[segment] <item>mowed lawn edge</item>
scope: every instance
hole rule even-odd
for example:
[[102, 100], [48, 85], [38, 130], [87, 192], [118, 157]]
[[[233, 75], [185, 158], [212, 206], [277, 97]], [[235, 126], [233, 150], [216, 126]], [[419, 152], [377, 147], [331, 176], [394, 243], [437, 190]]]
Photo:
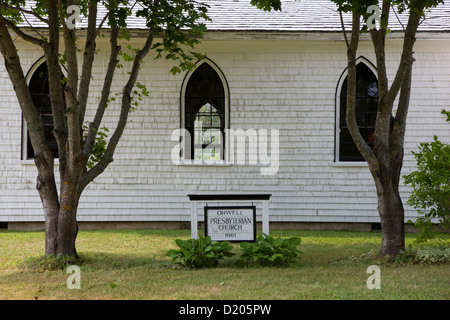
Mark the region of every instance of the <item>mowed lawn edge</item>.
[[[212, 299], [241, 300], [317, 300], [334, 300], [338, 299], [361, 300], [381, 299], [386, 300], [446, 300], [450, 298], [450, 264], [401, 264], [378, 256], [382, 235], [378, 232], [317, 231], [293, 230], [272, 230], [271, 235], [275, 237], [298, 237], [302, 239], [299, 249], [303, 252], [294, 267], [271, 268], [267, 267], [243, 267], [236, 264], [240, 251], [239, 244], [233, 244], [235, 256], [222, 260], [216, 268], [194, 270], [177, 267], [165, 254], [169, 249], [176, 249], [175, 239], [190, 239], [190, 230], [107, 230], [85, 231], [81, 230], [77, 239], [77, 249], [81, 259], [71, 263], [79, 266], [81, 289], [69, 289], [66, 282], [70, 276], [65, 267], [58, 269], [49, 269], [46, 265], [30, 267], [26, 260], [40, 259], [44, 252], [44, 232], [22, 232], [0, 231], [0, 300], [49, 300], [56, 299], [69, 300], [74, 299], [97, 300], [110, 299], [133, 300], [208, 300]], [[367, 283], [372, 274], [369, 266], [379, 266], [380, 289], [370, 289]], [[406, 239], [407, 246], [414, 246], [415, 234], [407, 234]]]

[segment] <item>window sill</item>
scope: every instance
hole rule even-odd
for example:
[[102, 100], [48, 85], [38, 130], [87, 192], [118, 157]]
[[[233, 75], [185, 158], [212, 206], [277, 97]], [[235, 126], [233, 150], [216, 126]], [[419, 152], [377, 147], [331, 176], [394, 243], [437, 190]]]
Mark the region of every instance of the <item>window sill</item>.
[[[33, 159], [28, 159], [26, 160], [19, 160], [19, 164], [22, 165], [27, 166], [31, 165], [35, 165], [35, 163]], [[54, 162], [55, 165], [59, 165], [59, 159], [55, 159]]]
[[185, 160], [187, 161], [181, 161], [178, 163], [176, 163], [177, 166], [196, 167], [229, 167], [233, 164], [225, 162], [223, 162], [225, 161], [209, 163], [201, 161], [189, 161]]
[[366, 162], [332, 162], [330, 166], [333, 167], [368, 167], [368, 163]]

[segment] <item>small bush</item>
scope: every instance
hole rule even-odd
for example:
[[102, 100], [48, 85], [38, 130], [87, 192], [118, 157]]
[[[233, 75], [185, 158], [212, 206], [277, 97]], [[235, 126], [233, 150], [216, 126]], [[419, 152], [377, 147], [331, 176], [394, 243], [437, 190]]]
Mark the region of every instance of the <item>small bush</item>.
[[450, 247], [434, 247], [412, 248], [407, 248], [396, 257], [396, 262], [400, 264], [429, 264], [450, 263]]
[[242, 254], [239, 259], [238, 263], [250, 265], [255, 264], [263, 266], [288, 266], [286, 265], [295, 266], [295, 260], [301, 252], [297, 248], [301, 241], [301, 239], [297, 237], [285, 238], [274, 238], [264, 234], [263, 236], [258, 236], [255, 242], [253, 243], [244, 242], [240, 243]]
[[222, 242], [212, 241], [210, 236], [203, 237], [199, 236], [197, 239], [181, 240], [177, 238], [176, 243], [180, 249], [177, 250], [173, 249], [168, 251], [166, 255], [170, 257], [172, 261], [184, 267], [195, 268], [216, 267], [220, 259], [221, 259], [235, 255], [229, 251], [233, 248], [229, 242]]
[[[440, 225], [446, 233], [450, 233], [450, 144], [443, 143], [439, 141], [437, 136], [434, 136], [434, 141], [429, 143], [420, 143], [418, 152], [412, 152], [417, 162], [417, 170], [407, 175], [403, 176], [406, 184], [410, 184], [413, 190], [411, 195], [408, 200], [407, 203], [417, 209], [421, 216], [417, 219], [415, 225], [421, 230], [417, 241], [423, 241], [432, 237], [435, 232], [432, 222], [436, 219], [440, 222]], [[442, 114], [447, 115], [447, 120], [450, 124], [450, 112], [442, 110]]]

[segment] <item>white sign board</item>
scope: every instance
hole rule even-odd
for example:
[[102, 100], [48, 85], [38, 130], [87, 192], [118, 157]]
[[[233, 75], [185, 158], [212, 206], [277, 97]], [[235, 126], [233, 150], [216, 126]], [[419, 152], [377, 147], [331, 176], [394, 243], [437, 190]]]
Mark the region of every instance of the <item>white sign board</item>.
[[211, 236], [211, 240], [219, 241], [242, 242], [244, 241], [249, 242], [255, 241], [256, 235], [256, 206], [218, 206], [212, 207], [205, 206], [205, 236]]

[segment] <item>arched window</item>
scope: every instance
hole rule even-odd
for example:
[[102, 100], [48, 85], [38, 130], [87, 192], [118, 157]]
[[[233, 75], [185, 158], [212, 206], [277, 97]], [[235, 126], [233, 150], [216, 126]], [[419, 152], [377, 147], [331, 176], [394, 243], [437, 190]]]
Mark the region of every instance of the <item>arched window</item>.
[[[363, 58], [357, 59], [356, 74], [356, 103], [355, 108], [357, 124], [364, 139], [369, 146], [373, 147], [373, 134], [374, 134], [378, 102], [378, 82], [375, 69], [368, 61]], [[345, 120], [347, 99], [347, 71], [345, 71], [341, 77], [338, 87], [336, 101], [337, 108], [336, 117], [336, 161], [343, 162], [364, 162], [365, 160], [360, 153], [355, 144], [351, 136]]]
[[[49, 85], [47, 64], [43, 58], [37, 62], [35, 64], [30, 70], [27, 77], [29, 90], [35, 107], [41, 116], [44, 126], [44, 132], [47, 143], [55, 158], [58, 158], [58, 146], [55, 138], [53, 132], [54, 127], [53, 122], [52, 108], [49, 95]], [[24, 135], [26, 132], [26, 137], [24, 136], [25, 143], [23, 147], [23, 159], [33, 159], [35, 155], [28, 132], [28, 130], [24, 130]], [[26, 129], [26, 124], [24, 124], [24, 128]]]
[[182, 93], [182, 124], [189, 134], [189, 141], [185, 141], [185, 153], [182, 158], [188, 160], [225, 160], [225, 130], [228, 126], [228, 92], [225, 79], [222, 73], [214, 64], [207, 60], [203, 60], [195, 69], [192, 73], [188, 74], [183, 84]]

